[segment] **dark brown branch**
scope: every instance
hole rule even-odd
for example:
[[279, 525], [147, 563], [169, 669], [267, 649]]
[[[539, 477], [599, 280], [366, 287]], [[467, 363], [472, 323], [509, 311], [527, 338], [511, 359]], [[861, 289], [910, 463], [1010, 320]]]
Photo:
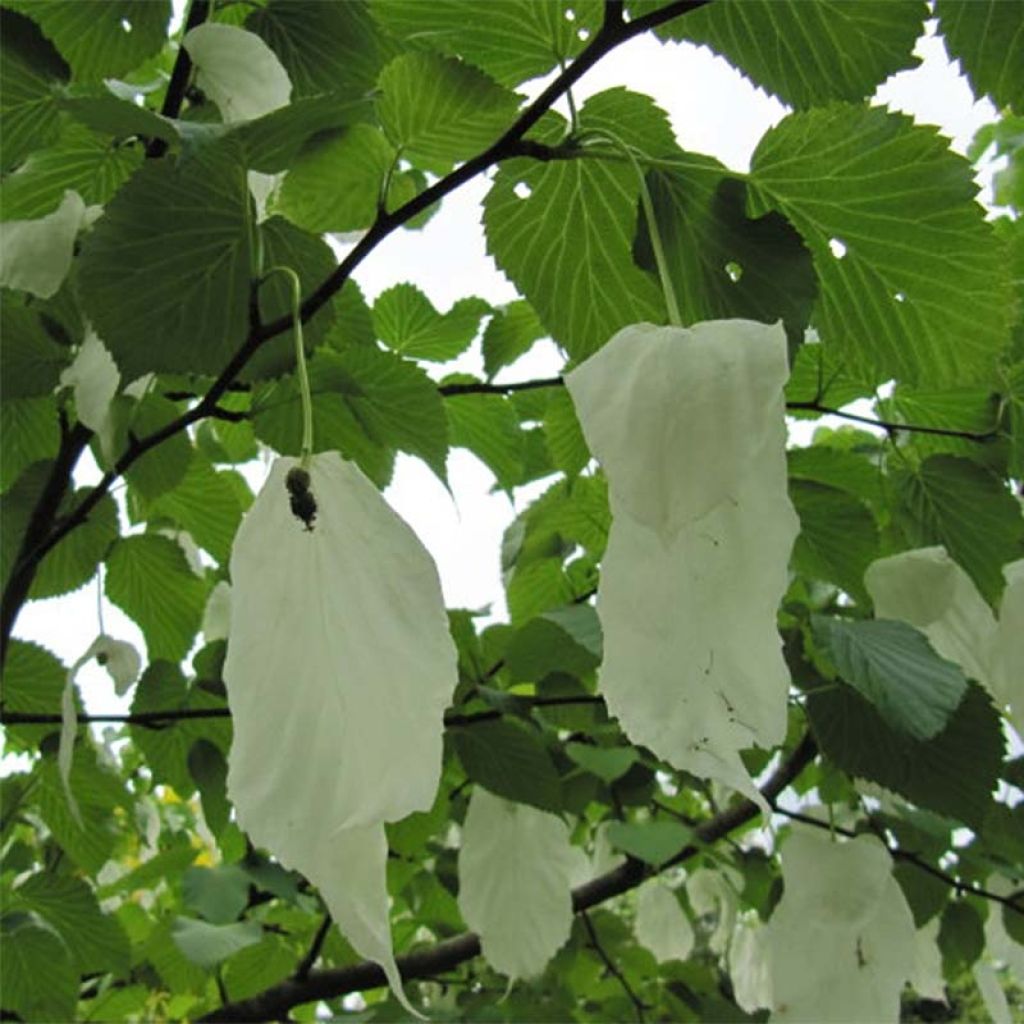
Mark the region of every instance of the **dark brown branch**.
[[331, 926], [332, 920], [330, 914], [325, 915], [314, 936], [308, 951], [298, 965], [293, 975], [294, 980], [301, 982], [305, 981], [314, 967]]
[[[161, 110], [162, 116], [173, 119], [179, 115], [192, 69], [192, 63], [188, 52], [183, 45], [179, 43], [179, 48]], [[192, 0], [182, 33], [182, 37], [193, 28], [204, 23], [208, 18], [210, 10], [210, 0]], [[167, 141], [158, 137], [150, 140], [146, 148], [146, 157], [151, 158], [159, 158], [165, 153], [168, 147]]]
[[[890, 855], [895, 859], [906, 861], [943, 882], [959, 893], [967, 892], [1005, 906], [1018, 913], [1024, 915], [1024, 905], [1019, 894], [1008, 896], [1002, 896], [974, 884], [961, 880], [931, 864], [912, 851], [905, 850], [885, 844]], [[775, 812], [793, 820], [818, 828], [834, 832], [852, 838], [860, 834], [853, 830], [835, 825], [801, 813], [776, 807]]]
[[786, 402], [786, 409], [813, 411], [838, 417], [893, 432], [915, 433], [956, 438], [975, 443], [989, 443], [997, 439], [998, 431], [994, 430], [982, 433], [962, 430], [881, 420], [852, 413], [823, 405], [817, 401]]
[[563, 377], [553, 377], [502, 384], [487, 383], [482, 381], [476, 381], [469, 383], [456, 383], [438, 386], [437, 390], [442, 397], [447, 397], [470, 394], [495, 394], [502, 395], [551, 387], [559, 387], [564, 385]]
[[604, 949], [599, 940], [586, 910], [579, 911], [579, 913], [587, 932], [590, 946], [595, 950], [607, 969], [616, 979], [620, 984], [633, 1006], [639, 1023], [644, 1024], [646, 1004], [639, 998], [627, 979]]
[[[303, 984], [289, 979], [251, 998], [223, 1006], [200, 1019], [206, 1021], [263, 1021], [283, 1019], [291, 1007], [316, 1000], [337, 998], [348, 993], [387, 985], [384, 974], [376, 963], [363, 962], [352, 966], [312, 972]], [[396, 963], [405, 981], [430, 977], [452, 969], [480, 954], [480, 941], [476, 933], [465, 933], [424, 949], [399, 957]], [[658, 871], [630, 857], [623, 865], [573, 890], [573, 911], [580, 913], [633, 888]], [[700, 848], [716, 842], [728, 833], [756, 817], [760, 810], [752, 801], [742, 800], [695, 829], [695, 841], [659, 870], [684, 862], [697, 854]], [[762, 789], [762, 793], [770, 805], [790, 785], [815, 756], [817, 748], [809, 734], [780, 765]]]

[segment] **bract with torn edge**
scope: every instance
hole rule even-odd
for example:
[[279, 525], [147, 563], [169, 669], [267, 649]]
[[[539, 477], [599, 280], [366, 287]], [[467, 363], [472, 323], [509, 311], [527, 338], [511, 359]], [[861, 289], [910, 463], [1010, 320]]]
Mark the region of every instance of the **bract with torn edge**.
[[307, 491], [316, 498], [317, 513], [312, 528], [294, 513], [285, 479], [297, 460], [281, 457], [238, 530], [231, 557], [232, 588], [229, 638], [224, 674], [235, 734], [229, 758], [228, 788], [241, 828], [288, 867], [298, 870], [320, 888], [333, 917], [359, 953], [381, 964], [397, 996], [404, 1001], [391, 947], [385, 874], [387, 847], [382, 824], [432, 806], [441, 771], [443, 715], [457, 680], [456, 660], [435, 565], [417, 538], [358, 468], [331, 451], [311, 458]]
[[769, 922], [767, 939], [773, 999], [772, 1021], [898, 1021], [902, 986], [915, 972], [915, 932], [913, 918], [901, 888], [892, 874], [892, 857], [876, 837], [863, 835], [839, 843], [823, 832], [798, 829], [786, 840], [781, 857], [785, 891]]
[[474, 788], [464, 824], [458, 862], [460, 911], [467, 924], [480, 935], [482, 951], [490, 966], [514, 979], [537, 976], [569, 937], [572, 925], [571, 881], [576, 865], [568, 828], [559, 817], [526, 805], [505, 800], [478, 786]]
[[788, 373], [783, 326], [733, 320], [702, 323], [688, 329], [638, 324], [622, 329], [608, 344], [565, 378], [587, 440], [608, 477], [612, 522], [597, 601], [604, 635], [604, 659], [598, 682], [610, 709], [632, 740], [679, 768], [736, 788], [768, 810], [739, 757], [739, 750], [756, 745], [771, 748], [784, 740], [789, 676], [776, 626], [776, 609], [788, 583], [788, 558], [800, 525], [787, 495], [783, 388]]

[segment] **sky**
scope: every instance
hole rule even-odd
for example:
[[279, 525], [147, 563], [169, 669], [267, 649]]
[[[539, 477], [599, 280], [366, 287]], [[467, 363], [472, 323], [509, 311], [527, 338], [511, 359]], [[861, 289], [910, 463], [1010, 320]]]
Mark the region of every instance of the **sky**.
[[[583, 77], [573, 93], [578, 103], [604, 89], [623, 85], [653, 97], [668, 114], [683, 148], [712, 155], [734, 170], [745, 171], [760, 136], [788, 113], [783, 105], [757, 89], [707, 49], [640, 36], [617, 49]], [[487, 469], [465, 450], [452, 449], [448, 465], [451, 495], [422, 463], [400, 454], [386, 499], [408, 521], [437, 562], [448, 606], [490, 610], [500, 618], [504, 610], [499, 564], [500, 536], [515, 514], [549, 485], [550, 480], [524, 488], [514, 504], [504, 495], [491, 493], [493, 478]], [[355, 276], [369, 301], [392, 284], [413, 281], [441, 311], [465, 295], [477, 294], [495, 305], [513, 300], [517, 292], [486, 254], [481, 224], [481, 202], [490, 184], [480, 177], [450, 196], [423, 230], [395, 232], [360, 266]], [[937, 125], [963, 153], [977, 128], [996, 117], [989, 102], [975, 103], [967, 83], [947, 60], [940, 40], [926, 36], [918, 44], [921, 67], [892, 77], [879, 90], [875, 101], [912, 115], [920, 123]], [[19, 617], [14, 635], [46, 646], [67, 664], [75, 663], [100, 631], [97, 588], [94, 582], [68, 596], [26, 604]], [[77, 675], [87, 709], [93, 713], [124, 711], [127, 701], [116, 696], [105, 672], [93, 662]], [[499, 373], [499, 382], [555, 375], [563, 362], [551, 342], [542, 342], [514, 367]], [[108, 634], [145, 648], [139, 629], [109, 602], [102, 602], [103, 625]], [[456, 370], [483, 373], [478, 344], [456, 362], [428, 370], [438, 377]], [[247, 474], [253, 488], [260, 487], [267, 468], [256, 465]], [[78, 484], [92, 483], [99, 475], [95, 467], [84, 466]], [[531, 97], [537, 94], [547, 80], [538, 80], [524, 87]], [[807, 433], [791, 435], [791, 443], [807, 443]]]

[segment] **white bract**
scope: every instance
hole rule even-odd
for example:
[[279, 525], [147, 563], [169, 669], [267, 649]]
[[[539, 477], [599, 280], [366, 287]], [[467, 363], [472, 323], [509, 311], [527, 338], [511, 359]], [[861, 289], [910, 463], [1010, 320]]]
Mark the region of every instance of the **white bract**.
[[772, 1021], [898, 1021], [901, 989], [914, 972], [915, 931], [912, 916], [901, 889], [891, 874], [892, 862], [889, 853], [873, 835], [836, 843], [827, 833], [798, 831], [788, 838], [781, 851], [784, 893], [768, 925], [768, 944], [774, 1005]]
[[773, 1001], [770, 964], [767, 943], [767, 930], [755, 913], [739, 917], [735, 924], [729, 949], [729, 971], [736, 1003], [750, 1014], [761, 1008], [770, 1007]]
[[208, 598], [204, 612], [201, 628], [205, 642], [210, 643], [228, 638], [231, 610], [231, 588], [230, 584], [222, 580], [215, 585]]
[[41, 298], [50, 298], [58, 291], [71, 267], [75, 238], [87, 219], [87, 208], [77, 192], [67, 190], [56, 210], [41, 218], [29, 220], [13, 220], [0, 223], [0, 285], [29, 292]]
[[675, 959], [685, 961], [693, 950], [695, 941], [693, 927], [679, 903], [673, 890], [660, 879], [652, 879], [642, 886], [637, 895], [635, 932], [638, 942], [650, 951], [659, 962]]
[[1011, 1012], [1006, 995], [990, 961], [983, 958], [976, 961], [972, 967], [972, 973], [981, 995], [984, 1004], [992, 1024], [1012, 1024]]
[[106, 456], [111, 457], [113, 430], [111, 406], [119, 388], [121, 376], [114, 359], [93, 330], [89, 328], [73, 362], [61, 373], [60, 384], [73, 389], [76, 410], [79, 421], [95, 433], [99, 438]]
[[938, 654], [959, 665], [967, 676], [985, 687], [1000, 706], [1008, 707], [1012, 723], [1024, 735], [1024, 559], [1002, 567], [1006, 583], [998, 620], [966, 572], [951, 558], [942, 546], [907, 551], [873, 562], [864, 575], [865, 585], [875, 606], [876, 617], [904, 620], [924, 632]]
[[271, 48], [256, 34], [234, 26], [208, 22], [190, 30], [181, 40], [197, 70], [197, 84], [204, 94], [216, 104], [225, 123], [254, 119], [287, 105], [290, 100], [292, 86], [288, 74]]
[[523, 804], [509, 802], [476, 785], [466, 814], [458, 863], [460, 909], [465, 922], [480, 935], [482, 951], [490, 966], [512, 978], [528, 978], [539, 974], [570, 935], [572, 923], [571, 883], [575, 862], [567, 825], [554, 815]]
[[692, 909], [697, 916], [712, 922], [708, 943], [711, 950], [718, 955], [725, 954], [733, 932], [739, 907], [738, 893], [743, 883], [742, 878], [734, 869], [715, 870], [701, 867], [686, 878], [686, 890]]
[[637, 324], [623, 329], [602, 349], [565, 378], [585, 435], [608, 478], [612, 521], [597, 602], [604, 634], [604, 659], [599, 682], [609, 707], [632, 739], [680, 769], [733, 786], [764, 805], [738, 754], [753, 744], [771, 748], [784, 740], [789, 676], [776, 626], [777, 605], [786, 587], [788, 558], [799, 524], [787, 494], [783, 386], [788, 375], [783, 327], [736, 320], [702, 323], [688, 329]]
[[947, 1002], [941, 952], [938, 945], [938, 938], [941, 919], [937, 914], [915, 933], [913, 970], [909, 980], [912, 987], [923, 998], [945, 1003]]
[[224, 671], [235, 734], [229, 759], [228, 789], [241, 825], [255, 841], [319, 886], [332, 914], [357, 951], [381, 964], [400, 999], [401, 989], [391, 949], [384, 873], [387, 851], [382, 824], [432, 806], [441, 770], [443, 715], [457, 679], [456, 660], [435, 565], [410, 528], [397, 516], [359, 469], [332, 452], [314, 456], [308, 470], [317, 513], [311, 529], [293, 513], [285, 480], [296, 460], [279, 458], [238, 532], [231, 556], [232, 585], [229, 642]]

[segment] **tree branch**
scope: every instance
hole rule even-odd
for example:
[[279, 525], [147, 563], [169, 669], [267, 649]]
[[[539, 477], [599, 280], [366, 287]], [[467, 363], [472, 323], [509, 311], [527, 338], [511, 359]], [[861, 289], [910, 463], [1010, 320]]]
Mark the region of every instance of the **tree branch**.
[[588, 914], [586, 910], [581, 910], [579, 914], [583, 922], [589, 938], [589, 943], [603, 962], [608, 970], [619, 982], [634, 1007], [637, 1019], [640, 1024], [644, 1024], [646, 1004], [638, 997], [627, 979], [607, 953], [599, 941]]
[[818, 400], [786, 402], [787, 410], [807, 410], [836, 416], [847, 420], [872, 426], [891, 432], [900, 432], [915, 433], [956, 438], [975, 443], [989, 443], [997, 439], [998, 431], [994, 429], [983, 433], [954, 429], [902, 423], [877, 419], [856, 414], [823, 405]]
[[[290, 979], [273, 986], [257, 996], [222, 1006], [200, 1019], [204, 1021], [262, 1021], [282, 1019], [291, 1007], [316, 1000], [332, 999], [351, 992], [385, 986], [387, 982], [381, 969], [374, 963], [365, 961], [351, 966], [311, 972], [303, 984]], [[637, 886], [646, 878], [694, 857], [700, 849], [719, 840], [728, 833], [757, 816], [759, 809], [751, 800], [741, 800], [695, 829], [695, 843], [687, 847], [660, 869], [655, 869], [629, 857], [623, 865], [573, 890], [573, 911], [580, 913]], [[463, 934], [397, 958], [400, 973], [406, 981], [438, 975], [480, 955], [480, 940], [474, 932]], [[779, 766], [761, 791], [770, 804], [788, 787], [815, 756], [817, 747], [808, 734]]]
[[328, 912], [324, 917], [315, 934], [307, 952], [298, 965], [292, 977], [298, 982], [305, 981], [314, 967], [331, 926], [332, 918]]
[[442, 397], [447, 397], [470, 394], [493, 394], [504, 395], [512, 393], [552, 387], [560, 387], [564, 385], [564, 379], [560, 377], [536, 379], [505, 384], [497, 384], [481, 382], [463, 383], [456, 383], [438, 386], [437, 390]]

